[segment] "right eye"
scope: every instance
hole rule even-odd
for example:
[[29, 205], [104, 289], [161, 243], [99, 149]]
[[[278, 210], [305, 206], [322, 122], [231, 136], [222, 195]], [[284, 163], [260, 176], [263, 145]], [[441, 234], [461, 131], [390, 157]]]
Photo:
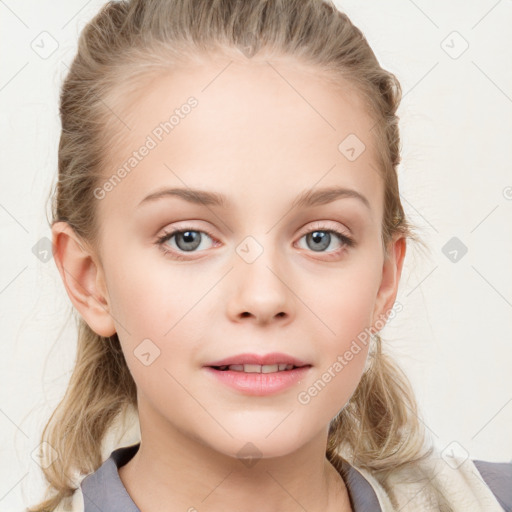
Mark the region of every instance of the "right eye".
[[[167, 232], [157, 239], [157, 243], [166, 254], [170, 254], [178, 259], [186, 259], [179, 252], [190, 253], [198, 252], [196, 249], [200, 247], [205, 239], [205, 237], [212, 239], [212, 236], [208, 233], [204, 231], [194, 229], [190, 227], [185, 227], [187, 228], [178, 229]], [[166, 242], [175, 238], [175, 247], [171, 250]]]

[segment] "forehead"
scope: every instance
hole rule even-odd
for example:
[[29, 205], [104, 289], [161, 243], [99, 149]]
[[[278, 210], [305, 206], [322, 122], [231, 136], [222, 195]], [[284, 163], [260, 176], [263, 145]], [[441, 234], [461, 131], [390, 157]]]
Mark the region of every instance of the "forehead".
[[[372, 131], [374, 121], [368, 114], [362, 99], [350, 84], [341, 81], [336, 86], [320, 77], [314, 70], [288, 61], [249, 61], [244, 63], [227, 59], [206, 61], [156, 76], [139, 89], [130, 99], [119, 94], [117, 111], [129, 130], [118, 126], [113, 146], [109, 149], [106, 179], [123, 166], [128, 171], [120, 184], [109, 195], [109, 201], [122, 201], [124, 207], [133, 207], [158, 185], [165, 185], [220, 190], [226, 185], [248, 199], [266, 191], [275, 198], [292, 199], [294, 190], [333, 185], [353, 186], [379, 204], [381, 194]], [[134, 152], [145, 153], [143, 157], [134, 157]], [[376, 211], [383, 205], [375, 204]], [[151, 149], [139, 151], [144, 146]]]

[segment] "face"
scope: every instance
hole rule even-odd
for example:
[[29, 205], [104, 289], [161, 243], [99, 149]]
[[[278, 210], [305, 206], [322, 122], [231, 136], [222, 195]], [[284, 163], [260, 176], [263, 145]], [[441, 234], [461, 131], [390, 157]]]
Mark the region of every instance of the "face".
[[[370, 130], [374, 123], [350, 87], [334, 89], [312, 71], [289, 63], [208, 63], [155, 79], [131, 102], [120, 103], [117, 113], [130, 128], [124, 141], [111, 149], [110, 164], [96, 192], [101, 225], [98, 275], [103, 285], [107, 315], [83, 312], [92, 328], [117, 331], [128, 365], [137, 386], [142, 435], [181, 436], [233, 457], [250, 441], [265, 458], [290, 453], [320, 435], [325, 436], [330, 420], [344, 407], [360, 382], [369, 347], [358, 339], [393, 305], [401, 267], [401, 258], [385, 260], [380, 243], [384, 193]], [[260, 360], [268, 374], [240, 373], [236, 368], [223, 372], [208, 366], [233, 356], [237, 365], [240, 353], [261, 356], [280, 352], [276, 360]], [[300, 369], [285, 377], [272, 364], [293, 360]], [[355, 160], [344, 139], [353, 133], [366, 147], [356, 146]], [[318, 195], [322, 189], [350, 189], [351, 192]], [[117, 172], [137, 152], [127, 167], [128, 172]], [[307, 192], [315, 202], [299, 201]]]

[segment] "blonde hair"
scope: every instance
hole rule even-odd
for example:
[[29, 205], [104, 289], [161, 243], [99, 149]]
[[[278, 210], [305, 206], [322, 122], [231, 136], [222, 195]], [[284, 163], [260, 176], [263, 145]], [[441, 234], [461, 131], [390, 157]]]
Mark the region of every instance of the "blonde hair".
[[[405, 216], [398, 189], [397, 168], [400, 161], [400, 142], [397, 111], [401, 98], [401, 85], [394, 75], [382, 68], [361, 31], [328, 0], [134, 0], [107, 3], [81, 32], [77, 52], [62, 87], [60, 105], [62, 129], [58, 153], [58, 181], [52, 204], [53, 221], [67, 221], [78, 235], [95, 247], [98, 239], [97, 201], [93, 192], [109, 159], [109, 149], [125, 135], [112, 112], [121, 88], [133, 95], [145, 83], [160, 74], [197, 61], [192, 60], [216, 51], [234, 58], [252, 58], [260, 52], [279, 58], [288, 58], [315, 70], [332, 83], [349, 84], [357, 92], [374, 121], [372, 141], [377, 150], [378, 170], [383, 179], [385, 204], [382, 225], [382, 245], [385, 255], [388, 242], [395, 236], [421, 243]], [[78, 316], [78, 343], [76, 361], [66, 393], [46, 424], [41, 437], [58, 452], [58, 459], [43, 470], [48, 485], [46, 500], [27, 510], [33, 512], [52, 511], [75, 491], [73, 476], [76, 472], [84, 475], [96, 470], [102, 463], [101, 443], [119, 415], [131, 407], [137, 408], [136, 387], [125, 361], [117, 334], [107, 338], [98, 335]], [[376, 333], [369, 354], [369, 365], [351, 399], [330, 424], [326, 455], [336, 468], [340, 467], [341, 454], [351, 462], [372, 472], [395, 503], [392, 489], [387, 487], [387, 478], [394, 470], [407, 468], [406, 474], [428, 481], [429, 476], [421, 473], [421, 464], [433, 451], [421, 422], [412, 388], [406, 376], [395, 362], [382, 351], [382, 338]], [[451, 510], [434, 489], [433, 501], [443, 510]]]

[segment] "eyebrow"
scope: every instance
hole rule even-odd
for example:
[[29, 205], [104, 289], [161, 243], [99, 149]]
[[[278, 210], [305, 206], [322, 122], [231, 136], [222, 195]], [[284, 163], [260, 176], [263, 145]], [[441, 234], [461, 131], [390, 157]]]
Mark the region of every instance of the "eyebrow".
[[[187, 188], [165, 188], [154, 192], [145, 197], [139, 204], [139, 207], [145, 204], [151, 203], [163, 198], [177, 197], [194, 204], [201, 204], [209, 206], [227, 207], [231, 205], [229, 199], [223, 194], [216, 192]], [[304, 191], [298, 195], [291, 205], [291, 209], [298, 208], [311, 207], [330, 203], [338, 199], [345, 198], [355, 198], [361, 201], [367, 208], [371, 210], [370, 204], [367, 198], [363, 195], [355, 190], [342, 187], [327, 187], [313, 191], [309, 189]]]

